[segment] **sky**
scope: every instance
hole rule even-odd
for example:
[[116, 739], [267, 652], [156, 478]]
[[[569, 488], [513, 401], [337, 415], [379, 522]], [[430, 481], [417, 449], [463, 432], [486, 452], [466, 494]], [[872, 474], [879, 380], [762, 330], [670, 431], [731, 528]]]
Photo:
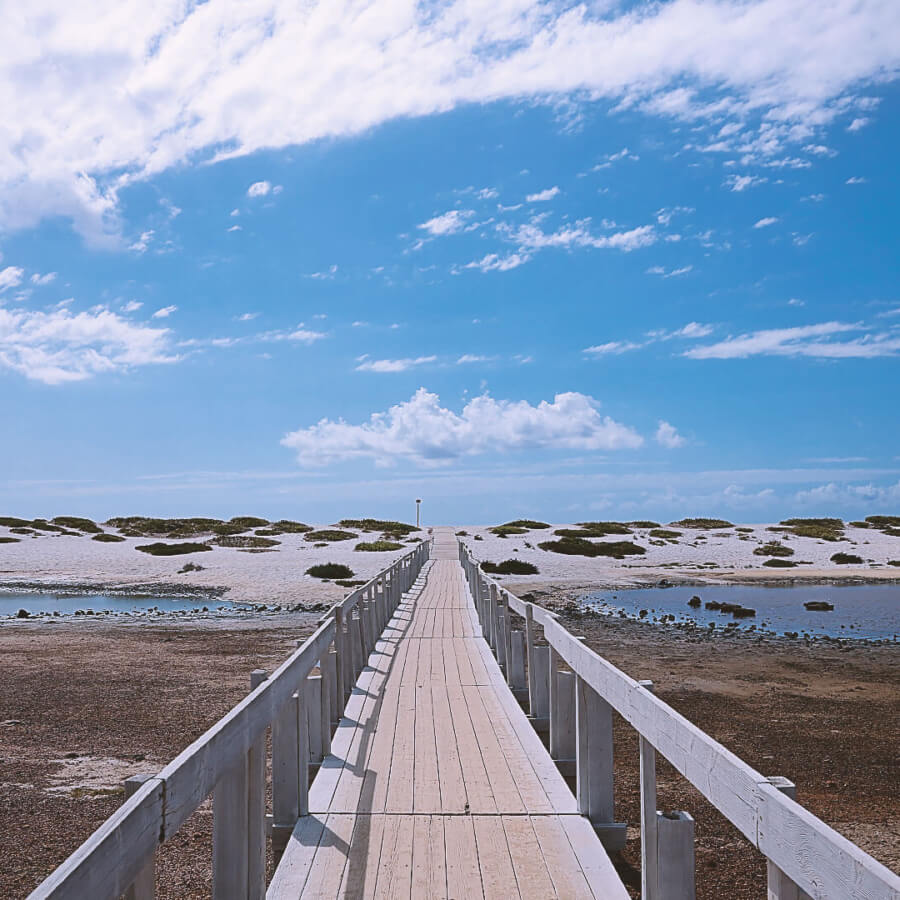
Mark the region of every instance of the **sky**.
[[720, 516], [763, 523], [788, 516], [900, 514], [900, 292], [898, 266], [900, 5], [893, 0], [688, 0], [572, 3], [493, 0], [193, 3], [179, 0], [19, 4], [0, 0], [0, 415], [0, 512], [13, 515], [257, 515], [324, 522], [365, 515], [410, 519], [420, 496], [424, 522], [476, 524], [529, 516], [554, 521]]

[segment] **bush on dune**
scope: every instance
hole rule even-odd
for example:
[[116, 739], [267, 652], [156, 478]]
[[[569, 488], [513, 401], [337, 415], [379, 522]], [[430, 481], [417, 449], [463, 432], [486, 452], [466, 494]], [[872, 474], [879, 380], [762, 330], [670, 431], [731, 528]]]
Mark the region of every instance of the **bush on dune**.
[[171, 544], [160, 542], [149, 544], [135, 546], [136, 550], [155, 556], [170, 556], [181, 555], [198, 552], [210, 551], [213, 549], [209, 544], [189, 542]]
[[632, 533], [631, 528], [627, 525], [620, 522], [604, 521], [588, 521], [576, 523], [579, 528], [591, 533], [592, 536], [601, 537], [612, 534], [628, 534]]
[[391, 537], [405, 537], [412, 533], [421, 530], [416, 527], [402, 522], [391, 520], [382, 520], [371, 518], [363, 518], [361, 519], [342, 519], [337, 524], [344, 528], [353, 528], [366, 532], [380, 531]]
[[686, 528], [699, 529], [716, 529], [733, 527], [732, 523], [726, 520], [714, 518], [694, 517], [690, 517], [670, 523], [673, 525]]
[[101, 532], [92, 536], [92, 540], [100, 542], [110, 543], [115, 542], [121, 542], [125, 541], [125, 538], [119, 535]]
[[357, 533], [333, 529], [324, 529], [322, 530], [310, 531], [306, 533], [304, 539], [313, 542], [335, 542], [352, 539], [358, 537]]
[[579, 537], [564, 537], [560, 540], [543, 542], [538, 545], [542, 550], [569, 555], [580, 555], [590, 557], [606, 556], [621, 559], [628, 555], [640, 555], [646, 552], [645, 548], [628, 541], [610, 542], [593, 542]]
[[216, 544], [223, 547], [241, 549], [264, 549], [273, 547], [278, 545], [282, 542], [270, 538], [245, 535], [225, 535], [215, 539]]
[[481, 569], [485, 572], [490, 574], [513, 575], [526, 575], [539, 574], [538, 568], [532, 564], [521, 560], [513, 559], [509, 559], [499, 563], [487, 561], [481, 563]]
[[752, 550], [753, 554], [758, 556], [787, 557], [795, 555], [793, 549], [785, 546], [778, 542], [770, 542]]
[[357, 544], [354, 549], [355, 551], [372, 552], [386, 552], [404, 549], [404, 544], [383, 540], [371, 542], [362, 542]]
[[63, 527], [89, 533], [101, 533], [102, 529], [97, 526], [92, 520], [86, 518], [70, 516], [61, 516], [51, 519], [52, 523]]
[[498, 527], [505, 528], [519, 528], [529, 530], [541, 530], [550, 528], [550, 524], [539, 521], [527, 519], [521, 519], [508, 522]]
[[306, 574], [316, 578], [329, 579], [349, 579], [353, 577], [354, 573], [348, 566], [342, 564], [330, 563], [325, 563], [312, 566], [306, 570]]
[[853, 554], [840, 552], [833, 554], [830, 558], [831, 561], [837, 564], [851, 564], [858, 565], [863, 564], [863, 560], [860, 556]]
[[251, 516], [238, 516], [230, 519], [228, 524], [241, 527], [245, 530], [252, 528], [263, 527], [270, 524], [268, 520], [262, 518]]

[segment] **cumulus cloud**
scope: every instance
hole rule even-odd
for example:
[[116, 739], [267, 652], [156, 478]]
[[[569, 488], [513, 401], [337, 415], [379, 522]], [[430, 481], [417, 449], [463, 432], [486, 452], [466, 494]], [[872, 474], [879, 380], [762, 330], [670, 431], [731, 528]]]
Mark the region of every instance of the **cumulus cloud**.
[[123, 305], [122, 310], [126, 313], [135, 312], [143, 306], [143, 303], [135, 300], [130, 300]]
[[416, 227], [426, 231], [433, 236], [442, 236], [456, 233], [462, 230], [466, 225], [467, 220], [474, 215], [474, 210], [452, 210], [434, 217]]
[[505, 256], [501, 256], [495, 253], [490, 253], [478, 260], [472, 261], [466, 264], [463, 268], [468, 269], [477, 269], [482, 272], [499, 271], [508, 271], [517, 268], [530, 260], [531, 255], [527, 253], [511, 253]]
[[551, 248], [574, 248], [615, 249], [628, 252], [654, 244], [658, 237], [652, 225], [639, 226], [629, 230], [605, 235], [593, 235], [589, 229], [590, 219], [586, 218], [569, 225], [565, 225], [554, 231], [546, 232], [533, 222], [513, 228], [505, 225], [498, 228], [509, 240], [519, 245], [520, 251], [536, 251]]
[[0, 227], [25, 228], [50, 215], [69, 216], [82, 234], [98, 242], [117, 230], [118, 190], [188, 160], [221, 159], [333, 137], [357, 135], [388, 120], [444, 112], [465, 104], [524, 98], [590, 98], [657, 115], [704, 122], [720, 131], [723, 123], [741, 126], [717, 142], [741, 140], [757, 156], [774, 158], [786, 143], [807, 143], [811, 131], [860, 106], [866, 85], [894, 74], [900, 55], [897, 35], [900, 10], [895, 0], [838, 0], [824, 5], [813, 0], [685, 0], [617, 6], [512, 0], [498, 5], [451, 0], [436, 6], [405, 0], [387, 6], [374, 0], [320, 0], [292, 6], [265, 0], [194, 4], [87, 1], [76, 5], [34, 0], [27, 15], [7, 17], [0, 43], [0, 102], [5, 114], [3, 174], [0, 178]]
[[678, 448], [684, 445], [686, 441], [684, 437], [680, 435], [675, 427], [666, 421], [660, 419], [655, 435], [655, 439], [658, 444], [667, 448], [672, 449]]
[[177, 357], [171, 354], [168, 347], [168, 330], [133, 322], [103, 308], [74, 314], [64, 307], [48, 312], [0, 309], [0, 365], [20, 373], [30, 379], [53, 385], [86, 379], [98, 374], [122, 371], [134, 366], [177, 362]]
[[559, 194], [560, 190], [558, 186], [554, 186], [538, 192], [530, 194], [526, 196], [526, 202], [532, 203], [537, 202], [543, 202], [551, 200]]
[[769, 181], [766, 177], [751, 175], [743, 175], [731, 174], [725, 180], [725, 184], [734, 192], [742, 192], [750, 188]]
[[717, 343], [694, 347], [686, 351], [684, 355], [696, 359], [733, 359], [764, 355], [785, 356], [801, 356], [832, 359], [853, 358], [873, 358], [897, 355], [900, 350], [900, 336], [893, 332], [868, 332], [858, 337], [842, 340], [833, 336], [854, 332], [865, 331], [865, 326], [833, 321], [818, 324], [788, 328], [763, 330], [728, 338]]
[[12, 288], [20, 285], [24, 276], [24, 269], [16, 266], [9, 266], [0, 270], [0, 293]]
[[251, 198], [255, 198], [267, 196], [272, 190], [272, 184], [268, 181], [265, 180], [253, 183], [247, 188], [247, 196]]
[[33, 285], [38, 286], [44, 286], [54, 282], [57, 276], [56, 271], [43, 274], [37, 273], [32, 274], [30, 280]]
[[759, 220], [752, 226], [756, 229], [759, 229], [771, 226], [780, 220], [776, 217], [765, 217]]
[[413, 358], [387, 359], [373, 360], [365, 359], [356, 367], [357, 371], [363, 371], [379, 373], [392, 373], [403, 372], [422, 365], [435, 362], [437, 357], [432, 355]]
[[312, 466], [368, 457], [381, 465], [407, 461], [422, 465], [446, 464], [464, 457], [489, 453], [544, 449], [572, 449], [584, 451], [607, 451], [640, 447], [644, 440], [633, 429], [599, 413], [599, 402], [591, 397], [577, 392], [557, 394], [552, 402], [542, 401], [535, 405], [522, 401], [497, 400], [485, 394], [468, 402], [459, 413], [441, 406], [439, 396], [421, 387], [410, 400], [397, 404], [385, 412], [373, 413], [367, 421], [360, 424], [324, 419], [314, 425], [287, 434], [282, 441], [283, 445], [295, 451], [300, 465]]
[[868, 117], [858, 117], [853, 119], [849, 126], [847, 128], [848, 131], [853, 132], [857, 131], [869, 124], [870, 120]]

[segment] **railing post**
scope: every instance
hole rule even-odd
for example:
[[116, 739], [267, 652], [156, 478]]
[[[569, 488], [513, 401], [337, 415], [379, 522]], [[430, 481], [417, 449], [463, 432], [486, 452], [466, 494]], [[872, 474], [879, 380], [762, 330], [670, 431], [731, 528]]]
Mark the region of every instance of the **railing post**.
[[337, 652], [333, 649], [329, 649], [323, 658], [325, 676], [328, 684], [329, 704], [328, 716], [330, 721], [328, 731], [330, 747], [330, 738], [341, 714], [340, 697], [340, 689], [338, 683], [338, 674], [339, 670]]
[[[767, 859], [767, 874], [768, 900], [809, 900], [809, 895], [803, 891], [775, 864]], [[774, 776], [766, 779], [770, 784], [791, 799], [796, 800], [796, 785], [788, 779], [781, 776]]]
[[[659, 900], [658, 885], [658, 867], [656, 767], [655, 749], [643, 736], [639, 736], [641, 820], [641, 900]], [[653, 693], [653, 681], [643, 680], [638, 682], [639, 686]]]
[[323, 749], [322, 711], [323, 705], [323, 680], [321, 676], [309, 674], [306, 679], [305, 686], [305, 693], [307, 717], [307, 726], [309, 737], [309, 757], [310, 763], [316, 764], [321, 762], [324, 756]]
[[[266, 731], [263, 732], [251, 746], [248, 756], [248, 882], [247, 897], [251, 900], [264, 900], [266, 889]], [[255, 689], [269, 677], [265, 670], [258, 669], [251, 672], [251, 690]]]
[[506, 676], [507, 684], [511, 684], [510, 676], [511, 656], [511, 615], [508, 592], [502, 591], [503, 615], [503, 622], [502, 635], [504, 650], [504, 669]]
[[[551, 756], [558, 762], [574, 763], [576, 756], [576, 674], [569, 671], [561, 671], [556, 674], [556, 713], [551, 712], [551, 745], [555, 747], [555, 756], [551, 751]], [[568, 770], [565, 774], [571, 774]]]
[[[489, 586], [490, 608], [490, 637], [489, 642], [491, 647], [494, 651], [498, 662], [500, 653], [499, 644], [499, 636], [500, 632], [499, 625], [499, 607], [496, 584], [492, 583]], [[480, 575], [477, 576], [480, 580]]]
[[607, 851], [624, 849], [626, 838], [626, 823], [614, 823], [614, 769], [612, 708], [583, 678], [577, 677], [576, 720], [577, 746], [577, 797], [579, 812], [589, 819]]
[[695, 862], [694, 839], [694, 820], [687, 812], [677, 811], [667, 814], [657, 813], [658, 897], [662, 900], [695, 900]]
[[301, 721], [305, 725], [305, 711], [302, 706], [299, 693], [295, 692], [274, 720], [272, 727], [272, 781], [273, 815], [272, 846], [276, 864], [304, 807], [308, 809], [308, 753], [305, 728], [300, 728]]
[[[149, 856], [146, 863], [125, 893], [124, 900], [155, 900], [155, 853]], [[156, 776], [149, 774], [139, 774], [125, 779], [124, 784], [125, 795], [126, 799], [134, 795], [142, 786], [145, 782]]]
[[510, 661], [509, 672], [509, 686], [514, 691], [525, 691], [528, 686], [526, 675], [526, 644], [524, 631], [513, 629], [510, 633], [509, 656]]
[[558, 685], [558, 656], [551, 644], [549, 648], [548, 677], [549, 714], [549, 748], [551, 758], [555, 759], [559, 758], [557, 742], [559, 738], [558, 714], [559, 710]]
[[361, 607], [362, 600], [358, 600], [355, 608], [351, 613], [351, 637], [354, 651], [353, 656], [354, 684], [359, 677], [366, 663], [367, 655], [365, 648], [364, 626]]
[[529, 699], [529, 712], [532, 717], [536, 716], [535, 709], [535, 700], [536, 684], [534, 666], [534, 637], [533, 608], [531, 603], [526, 603], [525, 608], [525, 635], [526, 645], [525, 649], [526, 655], [527, 676]]
[[335, 622], [335, 628], [334, 645], [336, 661], [335, 671], [336, 679], [336, 710], [335, 720], [339, 719], [342, 713], [346, 699], [345, 672], [345, 659], [347, 648], [344, 640], [343, 627], [343, 612], [339, 603], [334, 610]]
[[532, 658], [534, 665], [534, 693], [531, 714], [535, 721], [535, 727], [539, 730], [549, 730], [550, 702], [549, 690], [550, 674], [550, 647], [546, 645], [533, 647]]

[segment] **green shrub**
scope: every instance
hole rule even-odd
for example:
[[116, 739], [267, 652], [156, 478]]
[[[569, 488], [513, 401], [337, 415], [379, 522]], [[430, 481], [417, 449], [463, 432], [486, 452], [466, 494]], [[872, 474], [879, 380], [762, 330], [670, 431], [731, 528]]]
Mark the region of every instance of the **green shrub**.
[[900, 537], [900, 529], [891, 527], [886, 527], [881, 530], [883, 534], [891, 536]]
[[874, 515], [876, 516], [868, 516], [865, 521], [875, 528], [894, 527], [900, 527], [900, 516]]
[[838, 564], [854, 564], [858, 565], [863, 563], [863, 559], [858, 555], [840, 552], [834, 554], [830, 557], [831, 561]]
[[735, 527], [735, 531], [741, 534], [749, 534], [753, 533], [754, 528], [746, 527]]
[[644, 528], [642, 529], [656, 528], [660, 527], [660, 523], [649, 520], [639, 520], [625, 523], [632, 528]]
[[460, 530], [455, 533], [456, 536], [468, 536], [468, 532], [464, 530]]
[[31, 521], [15, 517], [0, 516], [0, 526], [10, 527], [28, 527], [32, 525]]
[[488, 561], [482, 562], [480, 567], [484, 572], [492, 574], [511, 575], [526, 575], [539, 574], [538, 568], [532, 564], [521, 560], [513, 559], [509, 559], [499, 563], [495, 563]]
[[62, 534], [66, 533], [67, 529], [62, 526], [50, 523], [43, 519], [36, 519], [31, 522], [31, 527], [43, 531], [50, 531]]
[[100, 542], [106, 542], [110, 543], [115, 542], [122, 542], [126, 539], [122, 536], [101, 532], [92, 536], [92, 540]]
[[498, 527], [511, 528], [520, 528], [528, 530], [540, 530], [550, 528], [549, 524], [535, 520], [525, 519], [521, 519], [508, 522]]
[[519, 535], [528, 533], [528, 529], [523, 527], [502, 525], [492, 527], [488, 530], [499, 537], [506, 537], [510, 535]]
[[773, 558], [765, 560], [762, 565], [768, 567], [794, 567], [798, 564], [793, 561], [780, 558]]
[[263, 527], [270, 524], [267, 519], [251, 516], [238, 516], [230, 519], [229, 524], [242, 527], [245, 530], [252, 528]]
[[323, 529], [325, 530], [310, 531], [306, 533], [304, 539], [313, 542], [317, 541], [334, 542], [352, 539], [359, 536], [355, 533], [346, 531]]
[[20, 542], [21, 538], [6, 536], [0, 536], [0, 543], [11, 543]]
[[843, 520], [835, 518], [793, 518], [780, 521], [780, 527], [772, 527], [768, 530], [788, 532], [798, 536], [834, 542], [843, 539]]
[[753, 550], [753, 554], [759, 556], [785, 557], [794, 556], [794, 551], [792, 548], [785, 546], [778, 542], [769, 542]]
[[480, 535], [477, 534], [473, 536], [473, 539], [477, 541], [483, 541], [483, 537]]
[[365, 532], [380, 531], [395, 537], [404, 537], [419, 530], [417, 527], [397, 521], [389, 520], [382, 520], [371, 518], [361, 519], [342, 519], [337, 523], [344, 528], [354, 528]]
[[211, 530], [211, 532], [219, 536], [230, 536], [242, 534], [248, 530], [248, 527], [237, 524], [229, 523], [224, 523], [222, 524], [214, 525]]
[[312, 566], [306, 570], [306, 574], [316, 578], [339, 579], [349, 579], [353, 577], [354, 573], [348, 566], [342, 564], [330, 563], [325, 563]]
[[191, 572], [204, 570], [205, 567], [198, 564], [192, 562], [188, 562], [183, 565], [181, 569], [177, 570], [179, 574], [185, 574]]
[[622, 541], [616, 542], [594, 542], [576, 537], [564, 537], [560, 540], [543, 542], [538, 545], [542, 550], [570, 555], [579, 555], [591, 557], [606, 556], [620, 559], [627, 555], [645, 554], [646, 549], [631, 542]]
[[273, 527], [285, 533], [303, 533], [311, 531], [313, 527], [303, 523], [291, 520], [280, 520], [271, 524]]
[[672, 525], [695, 529], [716, 529], [733, 527], [733, 523], [726, 520], [714, 518], [694, 517], [689, 517], [671, 523]]
[[900, 559], [896, 560], [891, 560], [887, 561], [888, 565], [896, 567], [900, 567]]
[[599, 537], [612, 534], [628, 534], [632, 533], [630, 528], [623, 523], [619, 522], [589, 521], [576, 523], [579, 528], [589, 532], [594, 536]]
[[873, 527], [871, 523], [864, 521], [850, 521], [848, 524], [853, 527], [861, 528], [866, 529]]
[[82, 532], [93, 533], [100, 533], [102, 530], [91, 520], [86, 518], [70, 516], [59, 516], [51, 520], [53, 524], [59, 525], [68, 529], [74, 529]]
[[683, 535], [683, 532], [660, 528], [655, 528], [650, 530], [649, 534], [651, 537], [667, 539], [675, 539]]
[[342, 579], [336, 579], [335, 583], [341, 586], [350, 588], [360, 586], [366, 583], [364, 580]]
[[15, 534], [34, 535], [38, 533], [34, 529], [27, 527], [11, 527], [10, 529], [11, 533]]
[[139, 516], [115, 517], [108, 520], [105, 524], [109, 527], [113, 527], [130, 536], [149, 536], [166, 535], [172, 537], [187, 537], [202, 534], [214, 533], [214, 528], [225, 524], [222, 520], [202, 517], [167, 519]]
[[214, 542], [218, 545], [223, 547], [245, 549], [251, 548], [256, 549], [268, 548], [280, 545], [280, 541], [269, 538], [244, 535], [224, 535], [216, 538]]
[[209, 551], [213, 549], [209, 544], [189, 542], [171, 544], [158, 542], [150, 544], [135, 546], [136, 550], [156, 556], [170, 556]]
[[386, 552], [404, 549], [404, 544], [383, 540], [379, 540], [372, 542], [362, 542], [357, 544], [354, 548], [355, 551], [374, 552]]
[[254, 531], [255, 536], [266, 537], [273, 537], [278, 536], [283, 534], [283, 532], [276, 528], [260, 528]]

